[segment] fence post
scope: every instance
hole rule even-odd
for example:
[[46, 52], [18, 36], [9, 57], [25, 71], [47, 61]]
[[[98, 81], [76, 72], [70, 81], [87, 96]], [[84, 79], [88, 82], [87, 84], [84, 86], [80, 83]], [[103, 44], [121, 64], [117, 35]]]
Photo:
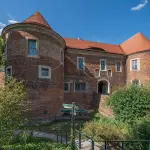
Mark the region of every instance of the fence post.
[[61, 144], [62, 142], [62, 131], [61, 133]]
[[67, 139], [67, 131], [66, 134], [66, 145], [68, 140]]
[[121, 145], [122, 150], [124, 150], [124, 140], [123, 142], [122, 140]]
[[57, 144], [58, 142], [58, 132], [57, 134]]
[[92, 139], [92, 150], [94, 150], [94, 141]]
[[148, 143], [148, 150], [150, 150], [150, 140]]
[[79, 149], [81, 149], [81, 133], [79, 131]]
[[105, 143], [104, 147], [105, 145], [105, 150], [107, 150], [107, 141], [103, 142]]

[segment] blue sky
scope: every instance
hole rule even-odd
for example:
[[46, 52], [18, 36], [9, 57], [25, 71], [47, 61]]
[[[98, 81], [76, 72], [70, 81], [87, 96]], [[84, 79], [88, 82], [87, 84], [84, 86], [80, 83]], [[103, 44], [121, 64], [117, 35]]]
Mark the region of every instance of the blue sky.
[[90, 0], [1, 0], [0, 3], [1, 7], [0, 20], [0, 28], [4, 27], [5, 24], [14, 23], [14, 21], [21, 22], [35, 12], [40, 11], [52, 28], [63, 37], [68, 37], [75, 38], [80, 37], [84, 40], [89, 40], [103, 42], [108, 43], [119, 44], [136, 33], [141, 32], [150, 39], [150, 0]]

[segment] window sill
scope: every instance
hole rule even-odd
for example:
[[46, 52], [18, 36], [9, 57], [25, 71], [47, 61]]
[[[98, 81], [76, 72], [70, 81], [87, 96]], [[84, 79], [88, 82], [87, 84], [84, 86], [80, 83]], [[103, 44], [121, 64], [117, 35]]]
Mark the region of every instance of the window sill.
[[118, 72], [123, 72], [121, 71], [115, 71]]
[[44, 77], [40, 76], [39, 79], [49, 79], [50, 80], [52, 78], [48, 77]]
[[89, 91], [75, 91], [75, 93], [87, 93]]
[[108, 71], [106, 70], [99, 70], [102, 71]]
[[39, 58], [41, 57], [37, 55], [33, 56], [28, 55], [27, 57], [35, 58]]
[[135, 72], [141, 71], [139, 70], [129, 70]]

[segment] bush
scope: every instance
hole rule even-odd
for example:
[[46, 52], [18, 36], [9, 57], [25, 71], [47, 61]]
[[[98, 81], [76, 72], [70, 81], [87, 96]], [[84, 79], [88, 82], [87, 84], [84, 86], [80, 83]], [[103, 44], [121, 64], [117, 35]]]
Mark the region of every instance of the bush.
[[133, 124], [136, 119], [146, 116], [149, 112], [150, 114], [150, 87], [133, 85], [129, 85], [129, 86], [119, 89], [111, 95], [110, 96], [108, 99], [107, 103], [112, 109], [117, 120], [124, 122], [124, 121], [128, 123]]
[[[130, 134], [130, 135], [129, 139], [132, 140], [149, 140], [150, 138], [150, 115], [148, 115], [143, 118], [138, 119], [135, 124], [131, 127]], [[127, 146], [128, 149], [133, 150], [137, 149], [140, 150], [144, 150], [148, 149], [148, 143], [146, 142], [136, 142], [134, 143], [128, 143]]]
[[26, 142], [27, 143], [23, 143], [19, 141], [14, 143], [11, 144], [13, 145], [6, 145], [2, 147], [3, 149], [4, 150], [70, 150], [70, 146], [68, 145], [66, 145], [58, 143], [53, 142], [50, 140], [42, 138], [37, 138], [29, 137]]
[[95, 120], [90, 122], [85, 123], [85, 124], [82, 131], [88, 136], [92, 138], [93, 139], [98, 142], [106, 140], [112, 140], [125, 139], [126, 135], [127, 137], [128, 130], [127, 125], [124, 124], [119, 122], [112, 119], [106, 118], [100, 118], [99, 120]]
[[5, 83], [5, 86], [2, 88], [0, 88], [0, 144], [4, 144], [8, 143], [12, 140], [13, 136], [13, 132], [19, 128], [20, 126], [24, 124], [24, 114], [27, 110], [28, 112], [28, 105], [27, 101], [25, 101], [26, 92], [22, 82], [18, 82], [14, 79], [10, 78], [12, 79], [8, 79]]

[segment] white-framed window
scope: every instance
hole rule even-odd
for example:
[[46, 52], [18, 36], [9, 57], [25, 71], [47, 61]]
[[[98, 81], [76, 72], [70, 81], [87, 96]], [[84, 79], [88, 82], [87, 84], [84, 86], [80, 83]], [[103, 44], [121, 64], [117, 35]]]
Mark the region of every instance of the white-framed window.
[[136, 79], [132, 80], [131, 79], [131, 83], [135, 85], [140, 85], [140, 80]]
[[107, 71], [107, 75], [108, 77], [112, 77], [112, 70], [110, 69], [108, 70]]
[[117, 72], [121, 72], [121, 63], [120, 62], [116, 62], [116, 70]]
[[75, 92], [87, 92], [87, 83], [85, 82], [75, 82]]
[[64, 92], [70, 92], [70, 83], [69, 82], [65, 82], [64, 85]]
[[80, 70], [84, 70], [85, 68], [85, 62], [84, 57], [77, 57], [77, 69]]
[[7, 68], [6, 66], [6, 75], [8, 76], [12, 76], [12, 66], [8, 66]]
[[60, 60], [61, 64], [64, 64], [64, 54], [63, 49], [60, 49]]
[[51, 68], [49, 66], [45, 66], [39, 65], [39, 78], [51, 79]]
[[30, 57], [35, 56], [39, 55], [38, 54], [37, 45], [37, 40], [35, 39], [28, 39], [28, 56], [32, 56]]
[[100, 75], [100, 70], [99, 69], [95, 69], [94, 71], [95, 77], [99, 77]]
[[106, 60], [104, 59], [100, 59], [100, 71], [106, 71], [107, 67]]
[[136, 59], [131, 59], [130, 62], [130, 71], [139, 71], [140, 69], [140, 62], [139, 58], [134, 58]]

